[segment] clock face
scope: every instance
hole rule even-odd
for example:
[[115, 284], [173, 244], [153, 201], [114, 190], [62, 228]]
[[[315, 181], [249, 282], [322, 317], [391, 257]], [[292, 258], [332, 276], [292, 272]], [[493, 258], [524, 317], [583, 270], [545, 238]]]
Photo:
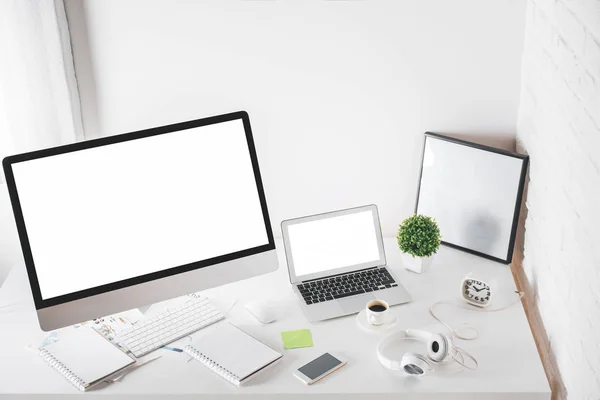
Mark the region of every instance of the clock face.
[[491, 291], [490, 286], [486, 283], [478, 280], [472, 279], [465, 279], [463, 282], [462, 295], [469, 303], [480, 306], [487, 306], [490, 302], [491, 295]]

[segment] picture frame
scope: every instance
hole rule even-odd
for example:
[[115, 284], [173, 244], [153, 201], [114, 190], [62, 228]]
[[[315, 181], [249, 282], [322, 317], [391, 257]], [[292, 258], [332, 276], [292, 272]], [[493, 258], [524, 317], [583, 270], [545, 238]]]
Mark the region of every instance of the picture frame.
[[432, 132], [425, 133], [419, 182], [414, 213], [427, 215], [436, 219], [442, 234], [441, 244], [505, 264], [511, 264], [529, 158], [529, 156], [476, 143]]

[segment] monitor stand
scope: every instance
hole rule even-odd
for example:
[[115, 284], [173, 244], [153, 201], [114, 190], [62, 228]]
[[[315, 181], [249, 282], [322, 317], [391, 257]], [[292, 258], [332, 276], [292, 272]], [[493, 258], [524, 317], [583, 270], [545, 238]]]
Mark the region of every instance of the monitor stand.
[[138, 308], [138, 309], [144, 316], [148, 310], [149, 310], [152, 305], [147, 305], [139, 307]]

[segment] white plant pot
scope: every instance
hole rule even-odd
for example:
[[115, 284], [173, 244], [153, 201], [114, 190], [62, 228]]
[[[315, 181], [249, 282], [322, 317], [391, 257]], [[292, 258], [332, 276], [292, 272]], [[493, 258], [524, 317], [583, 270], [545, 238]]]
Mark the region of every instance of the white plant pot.
[[406, 253], [402, 253], [402, 257], [404, 266], [407, 270], [417, 273], [423, 273], [429, 270], [432, 264], [435, 254], [428, 257], [414, 257], [410, 254]]

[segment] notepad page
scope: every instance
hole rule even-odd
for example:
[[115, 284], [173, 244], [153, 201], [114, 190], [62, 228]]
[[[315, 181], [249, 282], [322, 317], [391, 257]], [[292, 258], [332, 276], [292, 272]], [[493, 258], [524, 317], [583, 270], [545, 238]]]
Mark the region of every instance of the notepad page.
[[134, 360], [109, 342], [92, 328], [82, 327], [63, 337], [58, 342], [50, 344], [44, 348], [55, 358], [86, 383], [91, 385], [102, 379], [123, 368], [134, 363]]
[[229, 323], [224, 323], [211, 333], [194, 341], [193, 347], [202, 354], [229, 371], [238, 377], [240, 381], [253, 374], [253, 373], [281, 357], [281, 354]]

